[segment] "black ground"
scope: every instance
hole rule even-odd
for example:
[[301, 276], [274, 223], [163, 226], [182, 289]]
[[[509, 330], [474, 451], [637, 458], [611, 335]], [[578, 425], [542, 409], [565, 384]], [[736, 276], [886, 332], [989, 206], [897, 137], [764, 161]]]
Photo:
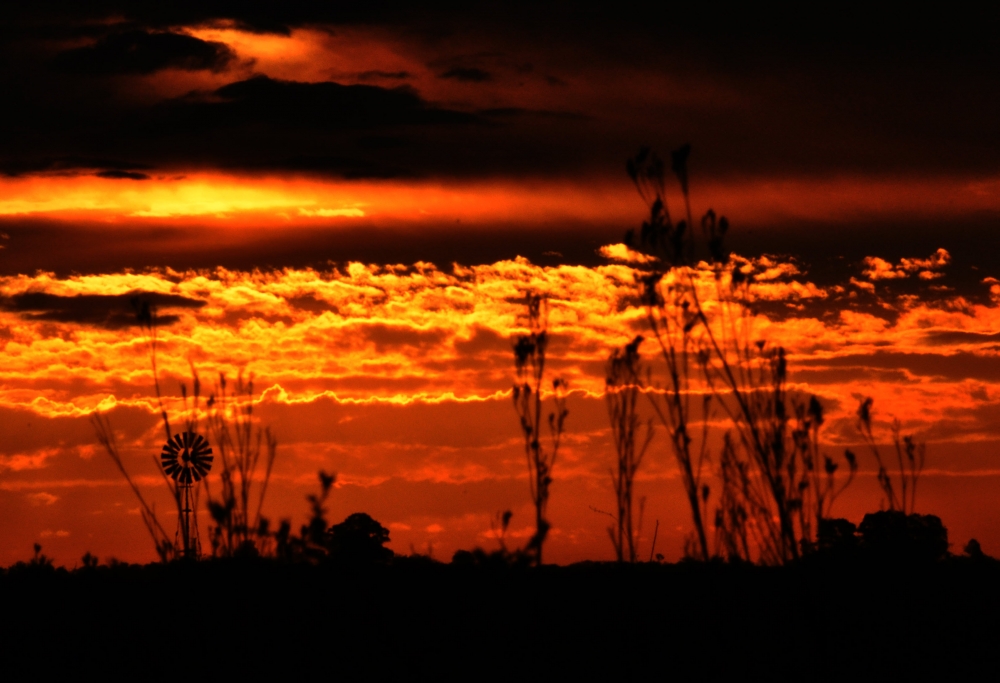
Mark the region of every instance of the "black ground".
[[4, 671], [46, 679], [58, 675], [152, 680], [261, 678], [374, 679], [557, 680], [720, 679], [817, 680], [947, 678], [997, 664], [1000, 629], [1000, 562], [959, 558], [921, 565], [814, 562], [779, 568], [690, 563], [624, 566], [590, 563], [541, 569], [446, 565], [399, 557], [389, 566], [342, 568], [257, 562], [212, 561], [186, 564], [100, 567], [69, 572], [23, 565], [0, 576], [1, 636]]

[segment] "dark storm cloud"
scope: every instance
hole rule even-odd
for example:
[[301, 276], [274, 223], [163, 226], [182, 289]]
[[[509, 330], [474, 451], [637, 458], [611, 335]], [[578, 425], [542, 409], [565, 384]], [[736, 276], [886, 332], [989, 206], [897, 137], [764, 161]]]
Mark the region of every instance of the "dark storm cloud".
[[[135, 302], [142, 300], [162, 310], [181, 308], [201, 308], [205, 302], [177, 295], [135, 291], [120, 295], [91, 295], [63, 296], [40, 292], [29, 292], [0, 299], [0, 307], [18, 313], [27, 320], [85, 324], [114, 330], [137, 325]], [[156, 319], [158, 325], [168, 325], [177, 321], [180, 317], [170, 314], [159, 314]]]
[[129, 31], [103, 37], [92, 45], [64, 51], [58, 54], [54, 61], [55, 67], [66, 72], [93, 75], [132, 74], [149, 74], [167, 68], [173, 68], [194, 71], [201, 70], [222, 71], [236, 58], [232, 50], [222, 43], [204, 41], [191, 36], [168, 32]]

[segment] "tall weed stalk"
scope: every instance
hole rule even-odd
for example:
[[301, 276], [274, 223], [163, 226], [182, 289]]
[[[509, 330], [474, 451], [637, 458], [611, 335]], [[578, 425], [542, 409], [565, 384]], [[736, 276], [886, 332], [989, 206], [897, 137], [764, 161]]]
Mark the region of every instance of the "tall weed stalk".
[[641, 430], [638, 412], [641, 378], [641, 363], [638, 349], [644, 339], [638, 335], [633, 341], [621, 348], [613, 351], [606, 366], [605, 400], [611, 425], [616, 457], [611, 476], [616, 498], [616, 512], [612, 517], [615, 524], [607, 528], [618, 562], [637, 562], [638, 536], [641, 530], [645, 498], [639, 498], [637, 516], [635, 511], [634, 490], [635, 477], [653, 437], [652, 421], [647, 422], [644, 434], [640, 437]]
[[550, 439], [548, 445], [542, 442], [543, 406], [543, 394], [548, 337], [547, 322], [548, 315], [547, 300], [541, 295], [529, 293], [526, 298], [528, 334], [516, 336], [513, 345], [517, 378], [512, 391], [513, 404], [519, 419], [528, 467], [532, 502], [535, 509], [535, 533], [528, 543], [526, 550], [540, 567], [543, 560], [543, 545], [550, 527], [546, 514], [553, 469], [556, 461], [568, 411], [566, 407], [566, 382], [560, 378], [550, 380], [554, 410], [548, 414], [547, 419]]
[[901, 436], [901, 422], [894, 418], [891, 429], [893, 444], [898, 466], [898, 485], [894, 483], [881, 453], [877, 446], [872, 427], [872, 415], [873, 399], [868, 397], [861, 401], [857, 412], [858, 420], [858, 429], [873, 455], [878, 467], [878, 481], [884, 495], [883, 507], [887, 506], [890, 511], [898, 511], [908, 515], [914, 513], [917, 483], [922, 472], [926, 458], [926, 443], [917, 444], [912, 435]]
[[[205, 483], [209, 509], [214, 525], [210, 532], [213, 554], [224, 556], [270, 554], [271, 537], [269, 521], [261, 513], [277, 452], [277, 440], [268, 427], [255, 426], [253, 416], [253, 379], [245, 380], [240, 372], [233, 390], [229, 389], [226, 377], [221, 374], [215, 391], [207, 402], [209, 410], [208, 426], [221, 466], [220, 474], [221, 490], [218, 498], [212, 498], [207, 478]], [[255, 487], [258, 471], [262, 466], [263, 471]]]
[[[696, 249], [687, 168], [690, 147], [685, 145], [672, 153], [670, 167], [679, 185], [684, 204], [684, 219], [673, 222], [666, 201], [666, 164], [646, 148], [628, 163], [628, 172], [650, 211], [640, 233], [629, 232], [625, 241], [654, 258], [637, 276], [639, 292], [646, 307], [648, 324], [666, 366], [667, 385], [659, 392], [648, 392], [659, 419], [669, 431], [695, 527], [685, 554], [704, 560], [717, 553], [731, 558], [779, 563], [794, 559], [814, 543], [820, 520], [827, 516], [835, 499], [853, 479], [857, 466], [852, 454], [844, 453], [851, 472], [846, 483], [836, 485], [837, 463], [819, 452], [818, 433], [823, 420], [821, 403], [814, 397], [800, 406], [787, 393], [787, 359], [785, 349], [754, 338], [752, 264], [734, 261], [724, 243], [729, 221], [709, 209], [699, 223], [704, 248]], [[716, 405], [729, 423], [721, 447], [717, 469], [722, 489], [717, 499], [715, 548], [710, 550], [705, 526], [711, 489], [703, 477], [709, 464], [709, 427]]]
[[[163, 562], [178, 558], [197, 556], [199, 550], [197, 517], [194, 524], [189, 524], [184, 493], [181, 488], [165, 471], [158, 453], [151, 457], [174, 502], [177, 516], [177, 525], [172, 541], [156, 515], [155, 507], [147, 502], [125, 467], [113, 428], [108, 417], [95, 412], [91, 419], [97, 439], [123, 476], [140, 503], [140, 513], [154, 543], [158, 555]], [[170, 441], [173, 435], [169, 417], [165, 407], [159, 381], [157, 360], [158, 342], [157, 332], [158, 324], [156, 306], [147, 300], [136, 298], [132, 302], [150, 359], [156, 398], [166, 439]], [[194, 395], [196, 410], [199, 390], [196, 381]], [[189, 413], [189, 429], [193, 432], [194, 426]], [[186, 387], [182, 387], [186, 405], [187, 399]], [[192, 506], [197, 510], [197, 498]]]

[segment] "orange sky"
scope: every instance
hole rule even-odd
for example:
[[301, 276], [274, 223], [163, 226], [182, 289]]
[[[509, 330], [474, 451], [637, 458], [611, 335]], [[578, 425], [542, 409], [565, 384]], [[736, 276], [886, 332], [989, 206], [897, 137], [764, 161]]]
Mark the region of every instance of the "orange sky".
[[[218, 374], [253, 373], [258, 396], [257, 414], [280, 438], [279, 459], [266, 514], [301, 519], [318, 469], [338, 472], [339, 480], [330, 504], [333, 519], [363, 508], [391, 528], [395, 551], [432, 547], [445, 559], [457, 548], [490, 544], [490, 520], [499, 509], [515, 510], [514, 534], [527, 535], [530, 518], [522, 448], [509, 396], [513, 373], [510, 341], [521, 309], [515, 300], [531, 289], [551, 296], [552, 366], [572, 387], [567, 443], [557, 467], [551, 515], [555, 528], [548, 553], [554, 562], [611, 557], [604, 519], [589, 508], [610, 506], [608, 425], [601, 397], [604, 361], [610, 348], [627, 342], [644, 325], [628, 265], [539, 267], [520, 259], [473, 267], [350, 265], [342, 270], [155, 272], [58, 278], [43, 274], [0, 279], [0, 294], [10, 302], [29, 292], [67, 297], [151, 291], [205, 302], [198, 308], [163, 308], [179, 321], [160, 330], [160, 376], [176, 421], [183, 413], [179, 390], [194, 364], [207, 388]], [[948, 281], [949, 254], [943, 252], [894, 263], [873, 259], [867, 275], [831, 288], [817, 287], [789, 261], [756, 260], [759, 300], [788, 307], [788, 315], [756, 317], [757, 334], [790, 349], [793, 388], [820, 395], [830, 414], [822, 437], [830, 453], [857, 442], [853, 416], [858, 396], [874, 396], [880, 434], [887, 439], [890, 415], [929, 444], [928, 468], [918, 496], [918, 509], [940, 513], [958, 543], [976, 534], [990, 553], [1000, 549], [1000, 535], [982, 515], [991, 502], [979, 495], [1000, 473], [988, 455], [999, 437], [991, 408], [1000, 388], [992, 341], [1000, 313], [995, 303], [974, 304], [929, 288]], [[5, 517], [0, 563], [15, 561], [37, 539], [62, 562], [71, 563], [86, 550], [137, 561], [153, 557], [133, 500], [94, 439], [87, 416], [99, 408], [120, 431], [128, 463], [152, 497], [162, 494], [148, 459], [164, 437], [156, 418], [147, 348], [137, 328], [109, 329], [58, 320], [24, 308], [0, 313], [4, 344], [0, 406], [6, 431], [1, 489]], [[647, 522], [660, 521], [659, 552], [676, 559], [688, 522], [674, 465], [661, 435], [640, 478], [640, 493], [648, 497]], [[925, 293], [883, 306], [899, 316], [893, 323], [877, 312], [852, 311], [849, 302], [906, 277], [926, 285]], [[838, 512], [853, 517], [879, 506], [869, 459], [861, 456], [866, 476], [851, 489]], [[819, 300], [837, 314], [821, 320], [794, 309]], [[1000, 298], [1000, 285], [986, 282], [982, 288]], [[608, 246], [607, 253], [625, 255], [625, 248]]]
[[[11, 134], [0, 148], [0, 492], [0, 566], [25, 558], [36, 541], [61, 564], [73, 565], [85, 551], [137, 561], [154, 559], [134, 498], [95, 439], [89, 416], [103, 410], [120, 434], [127, 465], [161, 511], [169, 502], [149, 459], [162, 446], [147, 346], [129, 317], [128, 298], [135, 292], [165, 296], [159, 364], [168, 409], [179, 421], [192, 364], [209, 391], [217, 376], [254, 375], [257, 420], [278, 434], [279, 454], [265, 515], [302, 521], [320, 469], [339, 473], [329, 504], [332, 522], [363, 509], [391, 529], [393, 550], [449, 557], [458, 548], [494, 547], [490, 521], [503, 509], [514, 510], [511, 539], [529, 538], [531, 513], [521, 438], [509, 394], [513, 378], [511, 344], [525, 291], [545, 292], [551, 299], [551, 367], [570, 382], [568, 434], [555, 471], [546, 559], [557, 562], [612, 558], [601, 509], [611, 508], [611, 444], [602, 393], [607, 353], [645, 330], [622, 233], [642, 221], [642, 205], [624, 172], [624, 161], [641, 143], [667, 150], [690, 141], [694, 213], [713, 207], [731, 218], [733, 246], [757, 275], [754, 333], [789, 350], [793, 390], [818, 394], [829, 414], [821, 440], [832, 455], [849, 446], [861, 453], [862, 474], [835, 510], [855, 521], [880, 505], [871, 456], [859, 448], [853, 415], [859, 399], [874, 396], [878, 437], [887, 439], [893, 417], [928, 446], [928, 465], [917, 496], [917, 510], [942, 515], [956, 550], [975, 535], [988, 553], [1000, 554], [996, 412], [1000, 393], [1000, 264], [994, 263], [1000, 196], [991, 54], [961, 52], [976, 42], [963, 31], [954, 43], [935, 22], [932, 41], [891, 35], [770, 35], [770, 27], [723, 17], [691, 23], [532, 8], [531, 12], [394, 8], [342, 16], [326, 6], [237, 16], [179, 3], [157, 11], [68, 8], [51, 18], [27, 6], [0, 40], [0, 84], [13, 103]], [[677, 560], [690, 524], [672, 456], [660, 432], [638, 480], [647, 501], [641, 553], [648, 552], [658, 522], [656, 551]], [[923, 46], [943, 46], [929, 61]], [[711, 309], [711, 279], [701, 282]]]

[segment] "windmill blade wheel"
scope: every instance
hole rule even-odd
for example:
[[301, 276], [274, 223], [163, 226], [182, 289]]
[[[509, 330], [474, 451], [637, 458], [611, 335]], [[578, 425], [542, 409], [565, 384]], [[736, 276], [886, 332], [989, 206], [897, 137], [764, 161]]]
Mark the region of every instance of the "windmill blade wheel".
[[189, 431], [174, 435], [164, 446], [161, 452], [161, 463], [166, 474], [179, 484], [188, 485], [199, 481], [209, 473], [214, 458], [207, 440], [202, 435]]

